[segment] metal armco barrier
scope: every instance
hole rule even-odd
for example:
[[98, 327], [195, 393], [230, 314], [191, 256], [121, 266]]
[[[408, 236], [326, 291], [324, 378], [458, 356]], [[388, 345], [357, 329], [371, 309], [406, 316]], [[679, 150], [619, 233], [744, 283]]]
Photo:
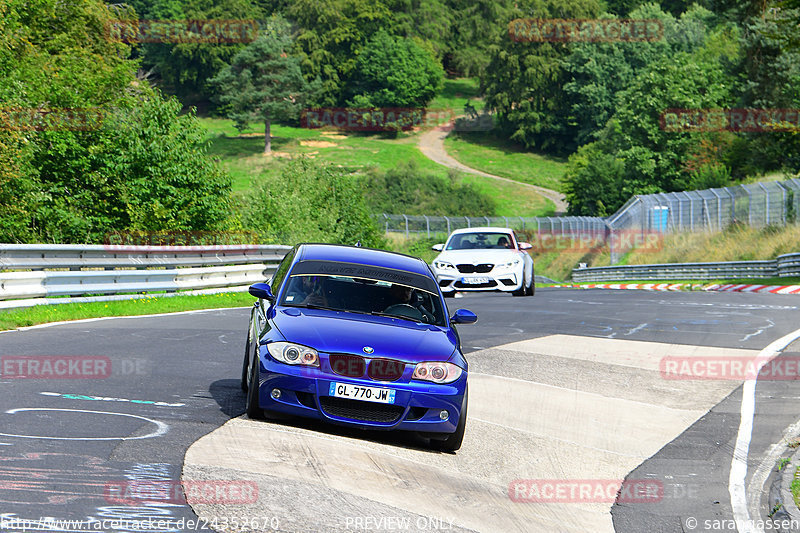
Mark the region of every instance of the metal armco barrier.
[[117, 246], [95, 245], [16, 245], [0, 244], [0, 269], [15, 272], [0, 272], [0, 300], [57, 296], [82, 296], [90, 294], [110, 294], [184, 290], [242, 286], [265, 280], [273, 272], [290, 247], [277, 245], [236, 245], [214, 246]]
[[692, 263], [658, 264], [580, 268], [572, 270], [572, 281], [579, 282], [646, 280], [714, 280], [781, 277], [800, 277], [800, 253], [780, 255], [776, 260]]

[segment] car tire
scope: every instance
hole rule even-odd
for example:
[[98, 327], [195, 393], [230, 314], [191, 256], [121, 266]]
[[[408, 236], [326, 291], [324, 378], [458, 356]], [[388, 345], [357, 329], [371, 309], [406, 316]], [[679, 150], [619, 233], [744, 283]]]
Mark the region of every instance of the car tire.
[[241, 386], [242, 391], [247, 392], [248, 388], [248, 373], [247, 373], [249, 366], [249, 355], [251, 348], [250, 335], [248, 330], [247, 342], [246, 340], [244, 358], [242, 367]]
[[530, 284], [527, 288], [526, 291], [526, 295], [529, 296], [534, 296], [535, 292], [535, 281], [531, 280]]
[[439, 451], [448, 452], [454, 452], [461, 448], [465, 431], [467, 417], [468, 399], [468, 388], [465, 388], [464, 396], [458, 424], [455, 432], [448, 435], [447, 439], [441, 440], [431, 439], [430, 444], [431, 448]]
[[519, 297], [528, 295], [528, 293], [527, 280], [523, 276], [523, 281], [519, 289], [516, 290], [512, 292], [512, 296]]
[[264, 419], [264, 414], [259, 404], [259, 380], [258, 357], [254, 357], [248, 382], [248, 387], [246, 399], [246, 413], [250, 419]]

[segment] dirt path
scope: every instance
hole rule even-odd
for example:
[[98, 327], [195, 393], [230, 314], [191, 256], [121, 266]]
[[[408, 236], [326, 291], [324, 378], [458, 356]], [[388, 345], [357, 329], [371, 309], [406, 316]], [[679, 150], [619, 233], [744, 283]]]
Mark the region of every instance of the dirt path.
[[468, 173], [517, 184], [534, 190], [539, 194], [555, 203], [556, 215], [561, 215], [566, 212], [568, 205], [563, 194], [553, 190], [538, 186], [528, 184], [491, 174], [466, 166], [449, 155], [446, 151], [444, 145], [444, 139], [452, 129], [452, 125], [448, 125], [435, 128], [421, 135], [418, 145], [423, 154], [433, 161], [444, 166]]

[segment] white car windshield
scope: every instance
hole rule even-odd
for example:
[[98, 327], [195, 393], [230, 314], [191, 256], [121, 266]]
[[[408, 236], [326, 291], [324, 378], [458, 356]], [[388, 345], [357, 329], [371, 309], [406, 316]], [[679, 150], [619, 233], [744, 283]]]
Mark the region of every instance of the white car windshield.
[[512, 249], [514, 241], [511, 235], [507, 233], [493, 232], [475, 232], [473, 233], [464, 233], [452, 235], [446, 246], [445, 250], [483, 249]]

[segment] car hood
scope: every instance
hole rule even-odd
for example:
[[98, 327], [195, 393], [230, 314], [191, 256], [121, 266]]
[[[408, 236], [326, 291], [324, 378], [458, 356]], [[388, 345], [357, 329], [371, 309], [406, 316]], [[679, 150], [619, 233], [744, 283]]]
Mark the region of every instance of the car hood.
[[[409, 362], [415, 362], [435, 360], [445, 361], [451, 358], [457, 347], [457, 340], [451, 329], [416, 323], [401, 319], [312, 309], [282, 308], [275, 313], [273, 321], [285, 340], [308, 346], [325, 353], [345, 353], [366, 355], [370, 357], [384, 357]], [[370, 354], [366, 354], [363, 347], [371, 347], [374, 351]]]
[[520, 258], [522, 252], [514, 250], [491, 249], [487, 250], [473, 249], [459, 250], [444, 251], [437, 256], [436, 261], [444, 261], [456, 264], [468, 263], [469, 264], [482, 264], [486, 263], [499, 264], [507, 263]]

